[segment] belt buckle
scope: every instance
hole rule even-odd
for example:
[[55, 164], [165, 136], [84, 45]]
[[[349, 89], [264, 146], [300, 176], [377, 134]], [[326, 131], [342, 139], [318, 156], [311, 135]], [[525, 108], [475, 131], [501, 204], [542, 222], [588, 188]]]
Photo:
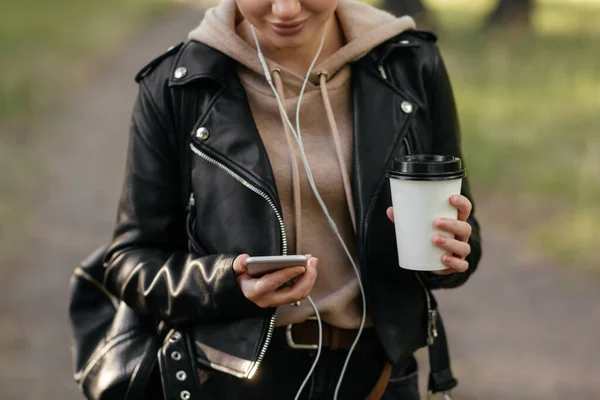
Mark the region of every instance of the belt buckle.
[[[443, 399], [441, 400], [452, 400], [451, 396], [453, 392], [449, 391], [444, 391], [443, 393], [442, 391]], [[434, 395], [433, 392], [429, 391], [427, 395], [427, 400], [431, 400], [432, 399]]]
[[317, 350], [319, 346], [316, 344], [298, 344], [294, 341], [292, 332], [293, 324], [288, 324], [286, 327], [286, 341], [289, 347], [300, 350]]

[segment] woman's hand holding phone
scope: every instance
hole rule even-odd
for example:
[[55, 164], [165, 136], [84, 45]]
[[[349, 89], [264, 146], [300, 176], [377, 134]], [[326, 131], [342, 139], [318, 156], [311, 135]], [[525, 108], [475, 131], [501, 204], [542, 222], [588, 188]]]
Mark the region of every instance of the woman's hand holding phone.
[[[266, 274], [259, 278], [250, 276], [247, 269], [246, 260], [251, 256], [244, 254], [239, 256], [235, 259], [233, 267], [236, 274], [238, 283], [245, 297], [262, 308], [275, 307], [286, 304], [294, 303], [302, 300], [309, 296], [316, 280], [318, 259], [307, 254], [308, 261], [306, 267], [302, 266], [287, 267], [271, 273]], [[286, 283], [299, 276], [297, 281], [292, 286], [285, 286]]]

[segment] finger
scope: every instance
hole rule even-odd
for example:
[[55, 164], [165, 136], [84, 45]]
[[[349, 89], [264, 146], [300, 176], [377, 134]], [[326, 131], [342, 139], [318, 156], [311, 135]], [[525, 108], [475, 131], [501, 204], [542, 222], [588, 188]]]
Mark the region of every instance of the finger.
[[247, 254], [242, 254], [237, 257], [234, 261], [233, 266], [234, 271], [236, 275], [237, 276], [241, 275], [247, 272], [247, 268], [246, 261], [249, 257], [249, 255]]
[[458, 209], [458, 214], [457, 219], [460, 221], [466, 221], [470, 215], [472, 210], [472, 204], [470, 200], [466, 197], [462, 195], [455, 195], [450, 197], [450, 204]]
[[311, 258], [307, 264], [306, 271], [293, 285], [286, 288], [289, 294], [291, 291], [302, 298], [304, 298], [309, 295], [317, 275], [317, 268], [318, 258]]
[[241, 280], [242, 290], [246, 298], [263, 308], [273, 306], [278, 304], [273, 304], [272, 299], [274, 295], [284, 284], [297, 276], [301, 275], [305, 271], [305, 267], [298, 266], [300, 267], [289, 267], [273, 273], [265, 275], [259, 279], [250, 278]]
[[390, 221], [394, 223], [395, 222], [394, 217], [393, 211], [393, 207], [388, 207], [386, 211], [386, 214]]
[[303, 266], [298, 266], [294, 267], [288, 267], [263, 276], [256, 282], [256, 289], [259, 293], [259, 295], [265, 295], [274, 292], [284, 285], [287, 282], [306, 272], [306, 268]]
[[466, 222], [458, 220], [443, 218], [439, 218], [434, 221], [434, 226], [439, 229], [446, 232], [450, 233], [455, 236], [460, 240], [467, 241], [470, 236], [472, 232], [472, 228], [470, 224]]
[[468, 243], [451, 238], [448, 238], [441, 235], [434, 235], [433, 242], [436, 246], [445, 250], [452, 254], [455, 254], [462, 258], [464, 258], [470, 254], [471, 250], [470, 246]]
[[467, 261], [465, 260], [460, 259], [449, 254], [444, 254], [441, 259], [442, 259], [443, 264], [450, 268], [456, 272], [464, 272], [468, 270], [469, 265]]
[[430, 271], [434, 274], [440, 276], [445, 276], [453, 274], [457, 272], [457, 271], [448, 268], [448, 269], [434, 271]]
[[311, 292], [317, 276], [317, 268], [316, 270], [317, 259], [313, 258], [308, 264], [305, 272], [296, 283], [292, 286], [285, 287], [275, 292], [268, 294], [264, 299], [274, 306], [292, 303], [305, 299]]

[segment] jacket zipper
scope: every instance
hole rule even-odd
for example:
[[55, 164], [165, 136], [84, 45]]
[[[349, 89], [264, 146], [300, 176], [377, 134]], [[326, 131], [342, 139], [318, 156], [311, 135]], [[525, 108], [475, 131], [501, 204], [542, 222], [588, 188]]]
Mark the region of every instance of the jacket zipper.
[[202, 253], [199, 245], [193, 236], [194, 220], [193, 214], [193, 210], [195, 206], [195, 198], [193, 192], [191, 192], [190, 195], [187, 208], [186, 227], [188, 238], [188, 249], [190, 253], [196, 252], [197, 253]]
[[[204, 153], [192, 143], [190, 143], [191, 150], [198, 156], [222, 170], [250, 190], [265, 199], [274, 212], [278, 221], [282, 240], [282, 255], [287, 255], [287, 239], [281, 214], [272, 198], [266, 192], [251, 184], [241, 176], [220, 162]], [[261, 348], [257, 359], [248, 374], [247, 379], [251, 379], [260, 366], [271, 342], [275, 326], [277, 311], [276, 309], [269, 321], [268, 329], [264, 344]], [[193, 195], [190, 199], [190, 203], [195, 202]]]
[[405, 136], [403, 139], [403, 141], [405, 145], [407, 152], [407, 153], [409, 156], [412, 155], [412, 149], [407, 137]]
[[[434, 344], [435, 340], [438, 336], [438, 333], [436, 325], [437, 321], [437, 310], [433, 309], [431, 298], [431, 294], [423, 282], [421, 278], [417, 272], [414, 273], [425, 294], [427, 305], [428, 322], [427, 327], [427, 344], [430, 346]], [[412, 149], [409, 141], [406, 135], [403, 139], [403, 142], [406, 148], [407, 155], [412, 155]], [[383, 64], [379, 64], [378, 69], [382, 78], [385, 80], [389, 80]]]
[[387, 81], [388, 79], [388, 77], [384, 67], [383, 64], [379, 64], [378, 68], [381, 76], [383, 79]]
[[417, 272], [414, 273], [416, 277], [424, 291], [426, 298], [428, 314], [427, 337], [427, 345], [431, 346], [434, 344], [435, 340], [438, 336], [438, 333], [436, 325], [437, 323], [437, 310], [433, 309], [432, 304], [430, 291], [426, 287], [421, 278]]

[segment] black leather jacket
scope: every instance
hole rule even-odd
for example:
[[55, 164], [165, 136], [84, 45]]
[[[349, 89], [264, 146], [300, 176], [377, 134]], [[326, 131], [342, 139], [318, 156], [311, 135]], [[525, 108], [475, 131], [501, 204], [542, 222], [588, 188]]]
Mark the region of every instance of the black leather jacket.
[[[233, 60], [206, 45], [192, 41], [173, 49], [150, 64], [138, 74], [139, 94], [133, 115], [126, 173], [113, 243], [107, 255], [105, 283], [108, 289], [141, 314], [189, 332], [199, 364], [246, 378], [258, 368], [270, 342], [276, 309], [261, 309], [243, 297], [231, 265], [240, 253], [255, 255], [286, 254], [286, 239], [274, 177], [267, 154], [256, 127]], [[393, 157], [411, 152], [460, 155], [458, 122], [450, 83], [433, 35], [411, 30], [383, 44], [352, 65], [353, 121], [352, 185], [357, 223], [356, 243], [369, 314], [389, 360], [394, 364], [425, 345], [428, 333], [428, 307], [436, 308], [430, 289], [455, 287], [464, 283], [477, 266], [481, 253], [479, 227], [473, 215], [467, 220], [472, 226], [470, 271], [441, 278], [428, 273], [416, 273], [398, 267], [394, 229], [384, 210], [392, 204], [386, 169]], [[465, 180], [462, 193], [470, 198], [469, 185]]]

